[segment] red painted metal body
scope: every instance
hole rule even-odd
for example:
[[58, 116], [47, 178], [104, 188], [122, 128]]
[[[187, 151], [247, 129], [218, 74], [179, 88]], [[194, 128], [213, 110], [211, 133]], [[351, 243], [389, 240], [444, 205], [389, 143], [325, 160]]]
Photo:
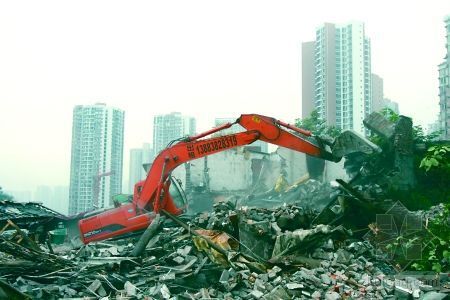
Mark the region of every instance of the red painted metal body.
[[315, 143], [285, 130], [282, 126], [310, 137], [311, 133], [288, 124], [269, 117], [254, 114], [240, 115], [236, 122], [248, 131], [212, 138], [200, 139], [206, 136], [229, 127], [233, 124], [226, 124], [193, 137], [189, 137], [161, 151], [154, 161], [145, 181], [136, 184], [132, 203], [120, 206], [91, 217], [80, 220], [79, 226], [83, 242], [87, 243], [117, 236], [137, 230], [146, 228], [152, 220], [154, 215], [162, 209], [174, 214], [180, 214], [183, 209], [176, 206], [169, 192], [171, 172], [178, 166], [188, 161], [237, 147], [252, 144], [256, 139], [329, 160], [334, 160], [331, 154]]

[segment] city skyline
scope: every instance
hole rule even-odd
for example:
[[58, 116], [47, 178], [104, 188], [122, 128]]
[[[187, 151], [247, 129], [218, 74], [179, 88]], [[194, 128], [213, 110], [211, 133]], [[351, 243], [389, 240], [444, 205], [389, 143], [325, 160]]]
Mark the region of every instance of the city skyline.
[[5, 192], [11, 195], [15, 199], [21, 202], [36, 202], [41, 203], [45, 206], [51, 209], [58, 211], [59, 213], [68, 214], [69, 194], [69, 186], [49, 186], [41, 185], [32, 190], [5, 190]]
[[[206, 2], [191, 4], [179, 2], [175, 11], [170, 4], [137, 4], [127, 7], [101, 2], [94, 4], [87, 10], [80, 6], [42, 1], [38, 4], [30, 2], [27, 9], [13, 2], [0, 4], [0, 32], [3, 42], [0, 52], [0, 73], [2, 109], [0, 121], [1, 136], [7, 146], [0, 149], [0, 185], [6, 190], [34, 190], [37, 185], [67, 185], [69, 181], [70, 155], [71, 115], [73, 105], [100, 102], [125, 109], [127, 116], [125, 131], [125, 153], [151, 139], [153, 115], [175, 111], [197, 117], [199, 132], [213, 127], [213, 116], [238, 116], [242, 113], [259, 113], [290, 121], [301, 116], [300, 101], [301, 82], [299, 57], [301, 41], [313, 40], [315, 27], [323, 22], [341, 23], [356, 19], [364, 22], [372, 43], [372, 58], [373, 72], [383, 77], [385, 94], [400, 104], [403, 114], [413, 117], [415, 122], [424, 126], [436, 120], [439, 108], [437, 68], [445, 55], [445, 30], [442, 20], [450, 11], [449, 1], [436, 1], [431, 4], [378, 1], [374, 4], [355, 1], [340, 3], [320, 1], [306, 5], [289, 1], [275, 6], [252, 1], [238, 6], [229, 3], [225, 6]], [[128, 170], [128, 154], [123, 169]], [[253, 22], [247, 22], [250, 14]], [[231, 16], [235, 22], [227, 22]]]

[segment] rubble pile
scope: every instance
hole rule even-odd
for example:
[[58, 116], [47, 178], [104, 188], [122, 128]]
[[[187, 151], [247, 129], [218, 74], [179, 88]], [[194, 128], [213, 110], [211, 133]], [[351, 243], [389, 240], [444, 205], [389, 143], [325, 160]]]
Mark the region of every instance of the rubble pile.
[[[377, 259], [374, 247], [368, 242], [355, 239], [350, 231], [341, 226], [319, 225], [307, 228], [306, 224], [315, 216], [315, 212], [305, 211], [293, 205], [286, 205], [277, 209], [249, 208], [234, 209], [231, 203], [223, 202], [215, 205], [213, 212], [196, 215], [186, 228], [167, 219], [158, 233], [151, 238], [141, 257], [130, 257], [135, 245], [135, 240], [131, 239], [93, 243], [88, 245], [65, 245], [54, 248], [55, 254], [48, 254], [42, 246], [41, 251], [27, 250], [28, 256], [17, 249], [6, 250], [3, 246], [8, 241], [0, 240], [1, 264], [8, 263], [8, 268], [0, 268], [0, 277], [20, 294], [39, 299], [75, 298], [92, 299], [193, 299], [340, 299], [351, 298], [368, 299], [385, 298], [398, 292], [388, 274], [393, 274], [393, 268]], [[430, 290], [430, 286], [420, 285], [417, 289], [404, 292], [421, 295]], [[221, 248], [220, 252], [209, 246], [205, 237]]]
[[421, 210], [422, 211], [417, 211], [416, 214], [424, 219], [433, 220], [440, 216], [442, 216], [444, 209], [445, 208], [443, 203], [440, 203], [440, 204], [430, 207], [429, 209], [425, 211]]
[[[351, 233], [342, 228], [334, 228], [324, 225], [317, 226], [312, 229], [292, 229], [292, 225], [287, 225], [286, 218], [301, 219], [305, 214], [296, 206], [286, 206], [279, 210], [259, 209], [229, 210], [229, 204], [221, 203], [215, 206], [214, 212], [197, 216], [191, 224], [205, 224], [207, 229], [197, 231], [202, 235], [210, 237], [212, 241], [227, 251], [229, 257], [225, 257], [182, 228], [167, 221], [161, 231], [150, 240], [142, 257], [137, 258], [129, 256], [135, 245], [129, 240], [95, 243], [77, 248], [67, 246], [55, 248], [55, 256], [43, 251], [8, 249], [4, 247], [6, 240], [0, 241], [0, 250], [4, 253], [1, 258], [2, 264], [9, 262], [9, 269], [0, 269], [0, 276], [19, 292], [35, 298], [48, 299], [54, 298], [103, 297], [141, 298], [148, 296], [157, 299], [170, 299], [176, 295], [189, 299], [221, 298], [236, 299], [283, 299], [287, 297], [338, 299], [344, 296], [383, 295], [392, 291], [365, 284], [367, 280], [380, 280], [384, 273], [372, 262], [373, 250], [367, 242], [350, 242]], [[258, 249], [252, 248], [254, 240], [260, 240]], [[240, 240], [232, 235], [243, 235]], [[266, 249], [272, 249], [271, 254]]]
[[67, 217], [42, 205], [42, 204], [32, 202], [22, 203], [9, 200], [0, 200], [0, 228], [4, 227], [8, 222], [6, 221], [11, 220], [17, 225], [23, 228], [34, 230], [38, 223], [44, 227], [43, 229], [49, 230], [60, 222], [67, 219]]
[[285, 203], [288, 204], [296, 204], [304, 208], [309, 209], [321, 210], [333, 199], [337, 192], [337, 188], [332, 186], [327, 182], [321, 182], [317, 180], [307, 178], [290, 186], [282, 193], [277, 193], [272, 190], [265, 193], [251, 195], [241, 204], [252, 206], [271, 208], [277, 207]]

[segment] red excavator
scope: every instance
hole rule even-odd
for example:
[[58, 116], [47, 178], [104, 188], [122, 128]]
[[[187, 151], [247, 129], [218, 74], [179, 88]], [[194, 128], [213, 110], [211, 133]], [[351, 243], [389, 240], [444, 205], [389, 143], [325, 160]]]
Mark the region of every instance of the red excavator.
[[[336, 162], [340, 160], [344, 154], [357, 151], [368, 153], [377, 150], [375, 146], [354, 132], [345, 132], [332, 144], [316, 136], [313, 136], [311, 132], [269, 117], [255, 114], [243, 114], [233, 123], [228, 123], [195, 136], [182, 138], [172, 143], [156, 157], [149, 171], [146, 179], [136, 184], [132, 202], [117, 207], [78, 221], [82, 240], [85, 244], [118, 236], [147, 228], [161, 208], [172, 214], [181, 214], [185, 208], [180, 203], [176, 204], [169, 192], [171, 181], [171, 172], [178, 166], [189, 161], [233, 148], [250, 144], [258, 140], [277, 145], [327, 160]], [[228, 128], [236, 124], [241, 125], [247, 131], [216, 137], [204, 138], [212, 134]], [[332, 146], [333, 150], [328, 152], [327, 145]]]

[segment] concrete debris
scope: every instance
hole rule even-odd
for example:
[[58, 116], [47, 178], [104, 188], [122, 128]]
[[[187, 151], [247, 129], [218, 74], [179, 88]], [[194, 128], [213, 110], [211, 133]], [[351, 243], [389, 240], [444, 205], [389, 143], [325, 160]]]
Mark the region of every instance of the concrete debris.
[[380, 153], [381, 151], [380, 147], [379, 147], [365, 138], [365, 137], [358, 133], [353, 131], [346, 130], [336, 138], [333, 148], [333, 155], [338, 157], [342, 157], [351, 153], [357, 152], [366, 153], [364, 154]]
[[[320, 224], [304, 230], [301, 223], [275, 228], [270, 223], [276, 223], [280, 216], [296, 216], [300, 210], [295, 204], [272, 209], [246, 207], [231, 210], [220, 202], [211, 213], [193, 216], [188, 222], [189, 231], [168, 220], [158, 234], [158, 240], [139, 257], [130, 257], [135, 247], [135, 240], [130, 239], [93, 243], [76, 249], [68, 245], [56, 246], [54, 255], [23, 250], [17, 251], [1, 248], [0, 261], [10, 266], [13, 260], [20, 269], [27, 268], [26, 276], [0, 266], [0, 274], [15, 291], [36, 299], [107, 297], [111, 299], [162, 299], [182, 298], [195, 299], [215, 298], [224, 299], [344, 299], [348, 298], [363, 299], [401, 296], [422, 297], [431, 291], [424, 288], [425, 283], [417, 282], [417, 286], [410, 288], [394, 285], [389, 287], [388, 282], [393, 280], [394, 269], [384, 262], [376, 259], [376, 249], [367, 241], [355, 239], [352, 233], [341, 225], [337, 226]], [[256, 247], [248, 247], [257, 241], [260, 247], [273, 250], [270, 254], [256, 251]], [[197, 229], [200, 224], [212, 224], [208, 230]], [[204, 241], [206, 239], [221, 250], [217, 251]]]
[[369, 116], [365, 118], [363, 122], [366, 127], [371, 130], [378, 134], [387, 139], [389, 139], [394, 135], [395, 125], [378, 112], [374, 112], [369, 115]]
[[339, 295], [337, 292], [332, 291], [330, 292], [331, 291], [327, 292], [326, 291], [324, 299], [327, 300], [336, 300], [341, 299], [340, 293]]
[[259, 299], [264, 296], [264, 293], [257, 290], [253, 290], [251, 293], [251, 294], [255, 299]]
[[422, 300], [441, 300], [448, 299], [448, 293], [443, 293], [432, 291], [429, 292], [423, 295]]
[[88, 288], [89, 291], [93, 293], [94, 293], [99, 289], [102, 284], [101, 284], [100, 280], [97, 279], [93, 281]]
[[308, 180], [293, 184], [285, 192], [279, 193], [267, 192], [248, 196], [245, 200], [241, 200], [241, 204], [254, 207], [265, 208], [278, 208], [282, 210], [284, 205], [295, 205], [298, 207], [298, 211], [291, 215], [280, 212], [279, 213], [276, 224], [282, 229], [286, 229], [286, 227], [292, 226], [293, 222], [302, 224], [302, 228], [306, 228], [310, 225], [311, 218], [315, 217], [318, 211], [323, 210], [334, 198], [338, 194], [338, 189], [329, 183], [320, 181], [313, 179], [308, 179]]
[[286, 286], [289, 290], [296, 289], [300, 289], [304, 288], [304, 285], [303, 284], [295, 283], [290, 283], [286, 284]]
[[164, 283], [160, 289], [161, 296], [165, 299], [170, 299], [171, 297], [171, 296], [170, 292], [168, 288]]
[[131, 283], [132, 282], [127, 281], [124, 286], [125, 291], [127, 296], [136, 296], [136, 286]]
[[7, 222], [9, 220], [13, 221], [16, 225], [23, 229], [36, 230], [38, 226], [43, 226], [46, 230], [50, 230], [56, 227], [59, 222], [67, 220], [67, 217], [40, 204], [35, 202], [28, 202], [24, 203], [8, 200], [0, 200], [0, 228], [2, 228]]

